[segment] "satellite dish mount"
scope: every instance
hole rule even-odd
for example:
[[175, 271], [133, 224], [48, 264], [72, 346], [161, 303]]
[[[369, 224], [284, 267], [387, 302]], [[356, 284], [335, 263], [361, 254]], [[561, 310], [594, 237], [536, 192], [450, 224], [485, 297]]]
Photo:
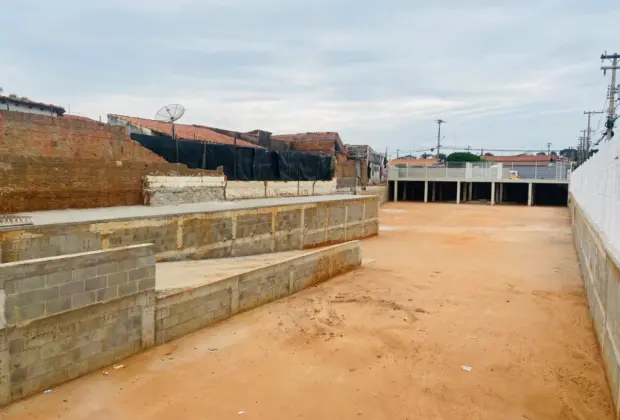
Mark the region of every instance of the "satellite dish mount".
[[170, 123], [171, 127], [172, 139], [176, 141], [176, 147], [177, 163], [179, 163], [179, 154], [178, 139], [176, 138], [175, 127], [174, 123], [182, 117], [185, 113], [185, 109], [183, 105], [177, 104], [170, 104], [165, 106], [164, 106], [156, 113], [155, 120]]

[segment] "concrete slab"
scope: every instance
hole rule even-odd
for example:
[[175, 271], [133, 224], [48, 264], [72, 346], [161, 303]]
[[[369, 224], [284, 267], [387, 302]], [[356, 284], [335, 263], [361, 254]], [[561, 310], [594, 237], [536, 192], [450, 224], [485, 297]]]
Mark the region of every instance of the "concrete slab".
[[20, 213], [19, 215], [31, 217], [33, 225], [46, 225], [83, 222], [130, 219], [158, 216], [164, 216], [184, 214], [216, 212], [268, 207], [327, 202], [343, 200], [355, 200], [361, 197], [343, 194], [341, 195], [301, 197], [291, 197], [256, 199], [237, 201], [195, 203], [152, 207], [148, 206], [125, 206], [90, 209], [74, 209]]
[[211, 283], [249, 271], [274, 264], [295, 257], [307, 254], [314, 251], [299, 251], [295, 250], [270, 254], [242, 257], [192, 261], [187, 261], [160, 263], [156, 264], [156, 291], [164, 291], [197, 286]]

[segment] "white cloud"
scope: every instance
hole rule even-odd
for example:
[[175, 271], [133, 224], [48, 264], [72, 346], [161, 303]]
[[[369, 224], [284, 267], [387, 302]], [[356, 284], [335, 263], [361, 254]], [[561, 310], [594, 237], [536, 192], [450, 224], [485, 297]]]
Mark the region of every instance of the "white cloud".
[[[72, 112], [95, 117], [113, 112], [150, 118], [165, 103], [183, 103], [188, 110], [184, 121], [244, 130], [263, 128], [276, 132], [338, 130], [348, 142], [368, 141], [377, 147], [414, 147], [411, 143], [434, 137], [436, 117], [450, 119], [445, 133], [477, 148], [491, 144], [536, 146], [552, 137], [554, 144], [571, 143], [583, 124], [581, 112], [570, 113], [573, 109], [601, 107], [607, 80], [599, 73], [597, 57], [605, 49], [620, 48], [620, 33], [610, 34], [610, 28], [620, 20], [620, 5], [610, 0], [595, 0], [589, 5], [575, 0], [522, 1], [513, 3], [478, 0], [458, 1], [396, 0], [385, 5], [369, 0], [262, 1], [242, 0], [174, 0], [84, 2], [76, 0], [60, 0], [55, 3], [29, 0], [4, 6], [0, 22], [5, 31], [22, 35], [0, 39], [3, 63], [0, 67], [0, 84], [7, 91], [71, 107]], [[24, 31], [22, 21], [27, 18], [29, 31]]]

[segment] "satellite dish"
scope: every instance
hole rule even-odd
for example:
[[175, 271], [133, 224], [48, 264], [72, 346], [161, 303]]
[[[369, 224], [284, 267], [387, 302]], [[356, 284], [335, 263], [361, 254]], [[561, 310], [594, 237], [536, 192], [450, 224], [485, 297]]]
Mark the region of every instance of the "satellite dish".
[[185, 109], [183, 105], [177, 104], [171, 104], [163, 107], [158, 111], [155, 117], [155, 120], [164, 122], [168, 122], [173, 123], [181, 118], [185, 114]]
[[176, 139], [174, 122], [180, 119], [185, 113], [185, 109], [183, 105], [177, 104], [171, 104], [163, 107], [156, 113], [155, 120], [165, 122], [171, 123], [172, 127], [171, 126], [172, 139], [176, 141], [176, 151], [177, 163], [179, 163], [179, 150], [178, 139]]

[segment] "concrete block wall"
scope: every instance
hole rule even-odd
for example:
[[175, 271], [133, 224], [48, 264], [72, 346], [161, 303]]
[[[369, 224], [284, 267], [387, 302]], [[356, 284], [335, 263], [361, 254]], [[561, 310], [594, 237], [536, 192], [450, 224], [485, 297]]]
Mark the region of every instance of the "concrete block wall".
[[616, 408], [616, 418], [620, 419], [620, 265], [609, 251], [609, 244], [605, 243], [596, 227], [579, 205], [571, 197], [569, 204], [571, 213], [574, 239], [591, 316], [601, 350], [613, 401]]
[[191, 289], [166, 292], [158, 294], [156, 309], [156, 340], [158, 344], [167, 342], [229, 317], [237, 313], [257, 307], [325, 281], [335, 276], [353, 269], [361, 264], [360, 242], [355, 241], [329, 247], [283, 261], [273, 265], [256, 269], [233, 277]]
[[378, 235], [378, 200], [376, 196], [358, 196], [342, 200], [329, 200], [304, 204], [268, 207], [207, 213], [183, 214], [126, 220], [116, 220], [59, 225], [24, 227], [0, 231], [0, 262], [10, 262], [147, 243], [152, 243], [158, 261], [215, 258], [260, 254], [270, 252], [309, 248]]
[[125, 248], [4, 264], [0, 264], [0, 306], [3, 310], [0, 328], [0, 406], [108, 365], [154, 344], [155, 262], [153, 251], [149, 245], [139, 245]]

